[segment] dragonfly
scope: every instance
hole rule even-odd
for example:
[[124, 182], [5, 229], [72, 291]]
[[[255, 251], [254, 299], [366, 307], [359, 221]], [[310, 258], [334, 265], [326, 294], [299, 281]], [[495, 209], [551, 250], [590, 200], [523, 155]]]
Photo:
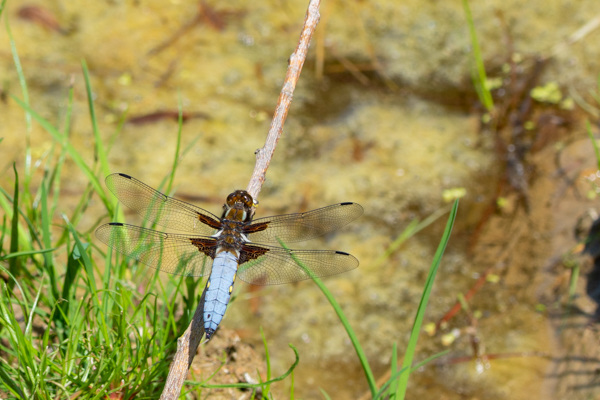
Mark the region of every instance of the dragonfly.
[[358, 267], [359, 261], [349, 253], [332, 250], [292, 250], [281, 245], [303, 241], [333, 232], [361, 216], [364, 210], [358, 203], [344, 202], [306, 212], [273, 216], [253, 219], [253, 208], [257, 205], [251, 195], [245, 190], [236, 190], [227, 197], [221, 217], [199, 207], [163, 194], [127, 174], [115, 173], [106, 177], [106, 185], [121, 203], [139, 214], [146, 220], [182, 233], [164, 232], [118, 222], [113, 222], [100, 226], [96, 231], [97, 238], [118, 252], [160, 271], [177, 275], [197, 277], [208, 276], [203, 298], [203, 322], [207, 341], [214, 334], [222, 320], [231, 296], [236, 276], [248, 283], [256, 285], [270, 285], [297, 282], [302, 280], [333, 275], [348, 271]]

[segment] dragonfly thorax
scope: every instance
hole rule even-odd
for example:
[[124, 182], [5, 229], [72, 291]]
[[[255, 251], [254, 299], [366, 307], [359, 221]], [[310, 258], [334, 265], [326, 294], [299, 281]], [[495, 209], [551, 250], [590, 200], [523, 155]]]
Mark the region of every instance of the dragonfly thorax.
[[222, 222], [222, 229], [214, 236], [217, 241], [217, 254], [221, 251], [227, 251], [238, 254], [243, 244], [248, 242], [248, 239], [243, 232], [243, 228], [245, 223], [233, 220], [223, 219]]

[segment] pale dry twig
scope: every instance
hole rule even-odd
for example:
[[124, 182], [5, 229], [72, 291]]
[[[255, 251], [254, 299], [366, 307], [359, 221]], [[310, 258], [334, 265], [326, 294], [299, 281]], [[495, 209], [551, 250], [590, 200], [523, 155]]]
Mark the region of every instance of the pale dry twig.
[[[265, 180], [266, 173], [278, 142], [283, 132], [283, 125], [286, 119], [292, 101], [293, 93], [306, 57], [311, 38], [319, 21], [319, 10], [320, 0], [310, 0], [304, 24], [296, 50], [290, 57], [286, 77], [278, 101], [271, 125], [264, 146], [256, 152], [256, 161], [255, 168], [247, 188], [252, 197], [256, 199]], [[174, 400], [178, 398], [189, 368], [196, 353], [197, 348], [204, 334], [203, 321], [203, 314], [204, 292], [202, 297], [190, 324], [182, 336], [178, 339], [177, 350], [174, 356], [163, 392], [160, 398], [162, 400]]]

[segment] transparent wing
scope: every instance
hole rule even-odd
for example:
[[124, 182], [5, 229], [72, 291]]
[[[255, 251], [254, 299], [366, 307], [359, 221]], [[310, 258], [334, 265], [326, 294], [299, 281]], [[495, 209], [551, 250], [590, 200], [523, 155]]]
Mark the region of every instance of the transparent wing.
[[220, 225], [219, 218], [208, 211], [185, 202], [169, 197], [126, 174], [117, 173], [109, 175], [106, 179], [106, 185], [122, 203], [139, 214], [145, 219], [166, 227], [181, 231], [207, 235], [213, 234]]
[[301, 213], [283, 215], [261, 218], [254, 220], [251, 225], [244, 229], [247, 234], [250, 241], [258, 243], [278, 243], [278, 238], [285, 243], [289, 243], [307, 240], [313, 238], [327, 234], [336, 230], [356, 219], [363, 214], [363, 208], [357, 203], [346, 202], [333, 205], [307, 212]]
[[[359, 266], [359, 261], [353, 256], [347, 253], [337, 251], [317, 250], [291, 250], [259, 244], [245, 244], [243, 249], [237, 276], [245, 282], [257, 285], [267, 285], [288, 283], [311, 279], [310, 273], [298, 264], [301, 263], [317, 277], [323, 277], [337, 274], [354, 269]], [[243, 258], [252, 253], [263, 254], [244, 263]]]
[[124, 255], [135, 259], [153, 268], [172, 274], [188, 276], [204, 276], [210, 274], [212, 263], [210, 254], [214, 252], [215, 239], [205, 236], [194, 236], [164, 233], [131, 225], [116, 223], [110, 223], [100, 226], [96, 231], [97, 238], [115, 250]]

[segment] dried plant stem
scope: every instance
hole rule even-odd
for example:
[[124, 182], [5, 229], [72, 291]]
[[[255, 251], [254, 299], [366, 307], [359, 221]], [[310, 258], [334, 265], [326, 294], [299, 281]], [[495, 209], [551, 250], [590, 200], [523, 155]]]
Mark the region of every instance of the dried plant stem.
[[196, 350], [204, 334], [203, 317], [203, 308], [206, 289], [201, 297], [201, 299], [190, 324], [182, 336], [178, 339], [176, 352], [172, 361], [167, 379], [160, 398], [162, 400], [174, 400], [178, 399], [190, 366], [196, 353]]
[[256, 152], [256, 165], [247, 188], [251, 196], [256, 199], [265, 180], [266, 172], [269, 166], [277, 144], [283, 132], [283, 126], [287, 117], [294, 91], [302, 69], [307, 53], [311, 38], [319, 21], [319, 11], [320, 0], [311, 0], [307, 12], [303, 29], [295, 52], [291, 55], [285, 79], [278, 101], [269, 132], [263, 147]]
[[[320, 0], [311, 0], [308, 7], [304, 25], [297, 48], [290, 58], [287, 72], [270, 128], [264, 146], [256, 152], [256, 164], [247, 189], [250, 194], [256, 199], [265, 180], [265, 176], [277, 144], [283, 132], [283, 125], [287, 116], [297, 82], [307, 54], [309, 44], [319, 20], [319, 11]], [[203, 317], [204, 292], [191, 322], [183, 335], [178, 340], [177, 350], [174, 356], [163, 392], [160, 398], [162, 400], [177, 400], [190, 366], [196, 353], [197, 348], [204, 334]]]

